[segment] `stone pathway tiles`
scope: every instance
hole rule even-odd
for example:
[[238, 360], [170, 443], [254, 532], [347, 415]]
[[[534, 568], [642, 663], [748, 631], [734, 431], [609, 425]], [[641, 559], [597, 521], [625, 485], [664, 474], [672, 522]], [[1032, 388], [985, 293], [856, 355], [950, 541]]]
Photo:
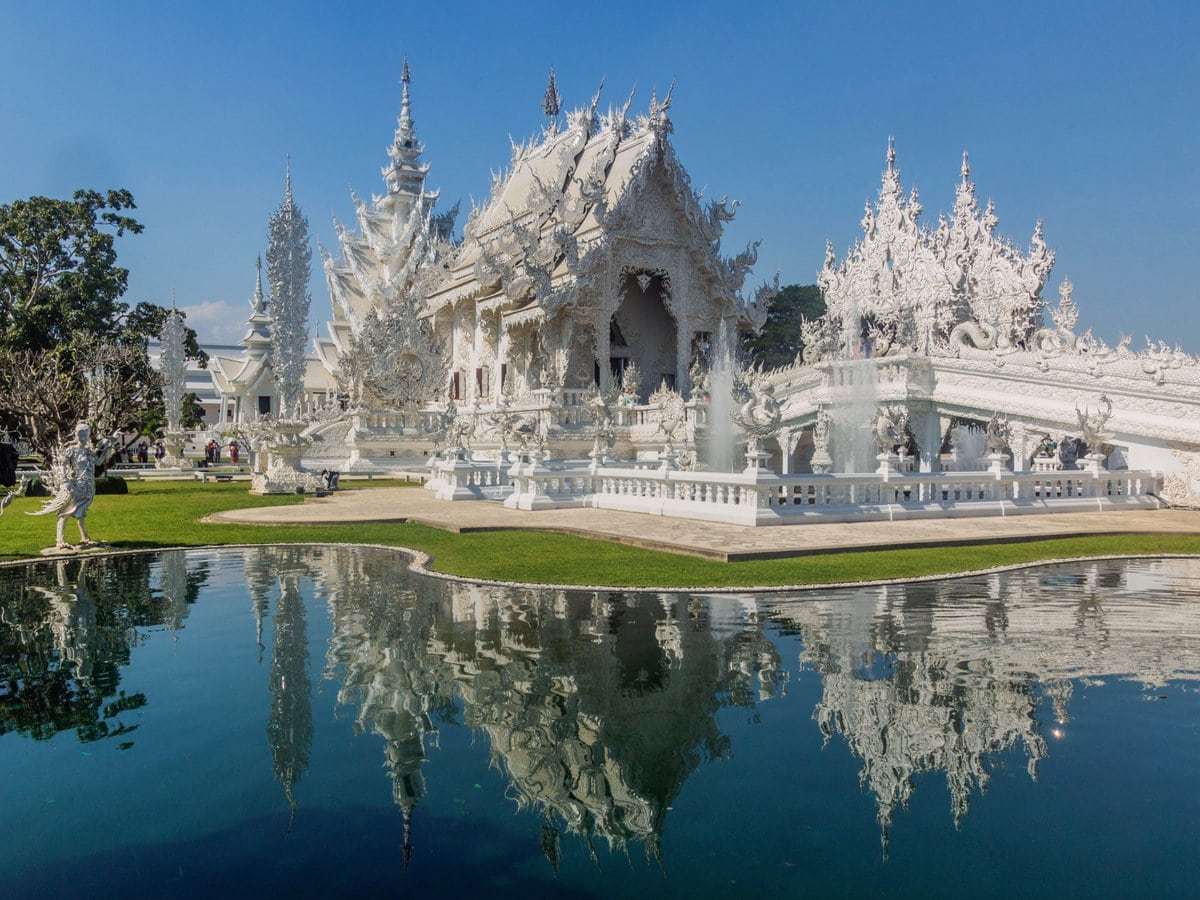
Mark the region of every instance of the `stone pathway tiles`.
[[1174, 510], [1077, 513], [886, 522], [828, 523], [785, 526], [751, 527], [595, 509], [569, 509], [532, 512], [506, 509], [498, 503], [485, 501], [437, 501], [429, 491], [415, 487], [348, 490], [297, 505], [229, 511], [212, 515], [208, 521], [253, 524], [345, 524], [359, 522], [411, 522], [456, 532], [526, 528], [566, 533], [725, 561], [782, 557], [855, 550], [998, 543], [1038, 538], [1120, 533], [1200, 534], [1200, 511]]

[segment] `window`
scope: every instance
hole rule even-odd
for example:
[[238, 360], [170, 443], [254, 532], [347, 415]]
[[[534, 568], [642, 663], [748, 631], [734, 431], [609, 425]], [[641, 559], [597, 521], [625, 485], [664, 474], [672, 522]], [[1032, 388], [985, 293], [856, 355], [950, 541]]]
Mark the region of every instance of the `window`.
[[271, 397], [268, 395], [260, 395], [258, 398], [258, 413], [261, 415], [266, 415], [271, 413]]

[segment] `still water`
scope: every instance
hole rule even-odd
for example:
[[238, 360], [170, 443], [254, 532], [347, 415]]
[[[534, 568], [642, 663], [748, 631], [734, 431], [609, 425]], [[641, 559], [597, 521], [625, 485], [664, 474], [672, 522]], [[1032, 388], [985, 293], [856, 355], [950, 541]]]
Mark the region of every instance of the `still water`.
[[928, 584], [759, 596], [520, 591], [447, 583], [410, 575], [396, 553], [367, 549], [295, 547], [210, 550], [50, 563], [0, 570], [0, 883], [6, 896], [375, 895], [421, 890], [440, 896], [1033, 896], [1062, 897], [1195, 896], [1200, 863], [1200, 560], [1093, 562]]

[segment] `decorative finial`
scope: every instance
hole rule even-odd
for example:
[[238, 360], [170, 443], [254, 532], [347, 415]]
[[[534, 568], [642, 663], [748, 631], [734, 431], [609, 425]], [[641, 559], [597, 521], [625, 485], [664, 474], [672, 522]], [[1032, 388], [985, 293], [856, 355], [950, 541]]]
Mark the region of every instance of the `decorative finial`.
[[556, 119], [560, 112], [561, 108], [561, 99], [557, 87], [555, 73], [553, 67], [550, 67], [548, 81], [545, 94], [542, 103], [542, 110], [545, 115], [552, 119]]
[[406, 55], [403, 60], [401, 76], [402, 90], [401, 109], [396, 136], [396, 145], [401, 146], [411, 146], [414, 136], [414, 125], [412, 117], [409, 87], [411, 80], [409, 64]]
[[262, 259], [261, 254], [257, 258], [257, 280], [252, 302], [252, 308], [254, 313], [261, 313], [265, 310], [262, 276]]
[[969, 162], [968, 153], [965, 149], [962, 156], [961, 175], [963, 183], [966, 184], [970, 175], [970, 167]]
[[889, 135], [888, 140], [887, 156], [886, 158], [888, 171], [893, 171], [895, 167], [896, 154], [894, 144], [894, 136]]
[[285, 205], [291, 206], [293, 201], [292, 194], [292, 189], [290, 165], [290, 153], [286, 153], [286, 160], [285, 195]]

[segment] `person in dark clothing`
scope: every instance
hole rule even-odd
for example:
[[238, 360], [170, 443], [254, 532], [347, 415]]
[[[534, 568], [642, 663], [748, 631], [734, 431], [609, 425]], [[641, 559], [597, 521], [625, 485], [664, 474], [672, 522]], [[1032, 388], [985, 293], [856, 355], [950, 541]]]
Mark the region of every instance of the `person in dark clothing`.
[[0, 486], [11, 487], [15, 485], [17, 479], [16, 474], [19, 454], [15, 446], [9, 443], [0, 443]]

